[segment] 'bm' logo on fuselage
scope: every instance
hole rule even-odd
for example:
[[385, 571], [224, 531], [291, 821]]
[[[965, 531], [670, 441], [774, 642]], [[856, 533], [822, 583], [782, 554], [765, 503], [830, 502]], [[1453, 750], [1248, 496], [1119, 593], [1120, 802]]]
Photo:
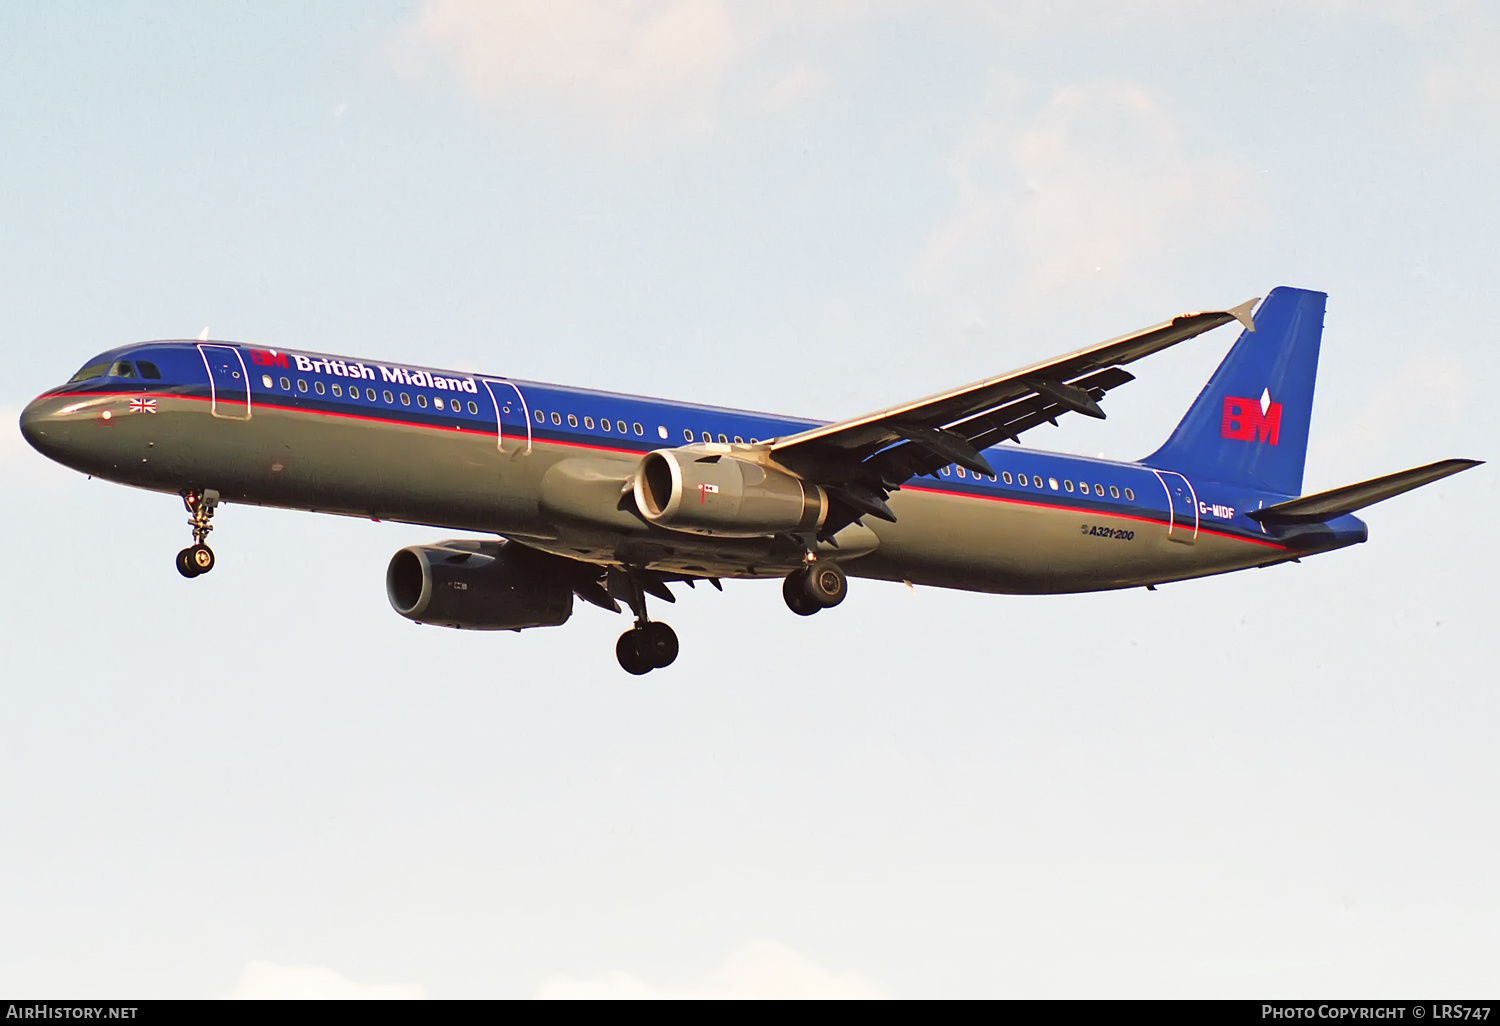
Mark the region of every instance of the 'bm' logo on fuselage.
[[1267, 402], [1263, 410], [1261, 400], [1235, 397], [1224, 397], [1221, 437], [1229, 439], [1259, 441], [1273, 446], [1278, 445], [1282, 403]]

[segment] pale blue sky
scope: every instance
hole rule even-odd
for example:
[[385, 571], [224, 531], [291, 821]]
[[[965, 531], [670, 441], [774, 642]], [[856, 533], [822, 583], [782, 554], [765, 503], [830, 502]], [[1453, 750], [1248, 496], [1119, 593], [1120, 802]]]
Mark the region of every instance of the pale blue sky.
[[[0, 438], [0, 527], [8, 541], [0, 603], [0, 992], [45, 996], [187, 996], [350, 988], [446, 996], [653, 992], [877, 992], [894, 995], [1474, 995], [1500, 983], [1500, 822], [1493, 470], [1488, 466], [1369, 511], [1370, 544], [1292, 566], [1130, 593], [1034, 600], [856, 583], [837, 612], [797, 619], [770, 583], [686, 593], [668, 613], [684, 644], [672, 670], [627, 680], [611, 656], [621, 620], [583, 606], [565, 628], [497, 637], [410, 626], [387, 607], [381, 576], [392, 551], [441, 532], [233, 506], [217, 517], [215, 574], [185, 583], [170, 562], [187, 537], [179, 501], [87, 480], [43, 461], [9, 428]], [[0, 410], [8, 417], [101, 349], [152, 336], [235, 338], [814, 416], [847, 416], [1287, 283], [1331, 293], [1306, 483], [1316, 490], [1448, 456], [1494, 458], [1500, 162], [1500, 10], [1490, 3], [1004, 4], [624, 2], [5, 5], [0, 12]], [[1109, 402], [1110, 417], [1027, 437], [1037, 447], [1136, 458], [1163, 439], [1232, 340], [1221, 332], [1153, 358]]]

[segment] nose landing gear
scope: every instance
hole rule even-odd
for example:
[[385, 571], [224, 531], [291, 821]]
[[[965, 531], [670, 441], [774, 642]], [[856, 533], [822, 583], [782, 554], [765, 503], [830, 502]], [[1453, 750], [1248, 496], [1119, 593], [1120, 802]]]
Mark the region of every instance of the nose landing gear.
[[211, 571], [216, 563], [214, 553], [205, 543], [207, 535], [213, 528], [211, 521], [219, 501], [219, 492], [206, 488], [203, 492], [188, 492], [183, 495], [184, 504], [190, 515], [189, 522], [195, 544], [180, 551], [176, 557], [177, 570], [185, 577], [191, 579]]

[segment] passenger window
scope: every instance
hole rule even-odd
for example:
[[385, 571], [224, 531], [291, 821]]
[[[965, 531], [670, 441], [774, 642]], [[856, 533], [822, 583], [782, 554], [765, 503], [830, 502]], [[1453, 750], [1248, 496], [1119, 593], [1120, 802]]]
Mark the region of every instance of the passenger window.
[[342, 396], [342, 389], [340, 384], [336, 383], [331, 386], [332, 392], [334, 396]]
[[567, 417], [568, 425], [573, 428], [578, 427], [578, 421], [576, 415], [570, 413]]
[[392, 392], [386, 389], [382, 394], [383, 401], [388, 404], [392, 404], [394, 401], [394, 397]]
[[1033, 478], [1032, 478], [1034, 486], [1039, 489], [1043, 487], [1042, 480], [1039, 476], [1033, 475]]
[[410, 406], [410, 399], [408, 393], [400, 393], [399, 397], [400, 401], [403, 406]]
[[534, 418], [537, 423], [544, 423], [545, 419], [544, 413], [540, 410], [536, 410], [534, 413]]
[[377, 397], [375, 389], [371, 388], [366, 388], [366, 396], [368, 400], [372, 402], [376, 401]]
[[958, 477], [963, 478], [967, 476], [964, 467], [956, 467], [956, 472]]
[[318, 381], [313, 385], [317, 394], [321, 395], [325, 394], [325, 386], [322, 381]]
[[134, 369], [128, 361], [118, 361], [110, 368], [109, 375], [113, 377], [124, 378], [134, 378], [135, 374]]
[[469, 414], [478, 414], [478, 405], [473, 401], [468, 401], [467, 406]]
[[1055, 491], [1059, 489], [1059, 481], [1055, 478], [1049, 478], [1048, 481], [1050, 488]]
[[270, 375], [263, 375], [262, 380], [264, 388], [270, 389], [274, 387], [273, 381]]
[[952, 468], [950, 467], [944, 467], [941, 472], [943, 476], [950, 476]]
[[1012, 474], [1005, 470], [1001, 475], [1001, 479], [1005, 484], [1009, 485], [1013, 483]]
[[601, 419], [600, 425], [605, 432], [610, 432], [612, 429], [612, 423], [607, 419]]
[[743, 444], [743, 439], [740, 435], [735, 435], [733, 440], [735, 444]]
[[308, 389], [305, 379], [298, 379], [297, 386], [299, 392], [306, 393]]
[[[424, 394], [418, 394], [417, 400], [418, 406], [425, 409], [428, 405], [428, 397]], [[540, 419], [540, 412], [538, 415], [538, 419]]]
[[1074, 492], [1074, 483], [1070, 480], [1064, 480], [1063, 484], [1066, 492], [1070, 493]]
[[584, 423], [585, 428], [590, 430], [594, 429], [594, 422], [593, 418], [589, 416], [585, 416]]
[[633, 428], [635, 435], [640, 436], [644, 436], [644, 431], [643, 426], [639, 423], [634, 423]]
[[1096, 496], [1103, 497], [1105, 493], [1104, 488], [1101, 484], [1094, 484], [1094, 489]]
[[659, 425], [657, 431], [659, 438], [664, 441], [668, 439], [669, 435], [668, 429], [664, 425]]
[[720, 433], [717, 437], [719, 443], [724, 444], [728, 444], [728, 438], [726, 434]]
[[561, 417], [559, 413], [553, 412], [550, 419], [554, 425], [561, 425]]
[[1078, 486], [1080, 493], [1086, 496], [1089, 492], [1089, 485], [1084, 482], [1079, 482]]
[[693, 442], [693, 432], [689, 429], [684, 429], [683, 434], [686, 442]]
[[291, 385], [288, 378], [284, 377], [280, 379], [279, 384], [282, 390], [286, 391], [290, 391]]
[[157, 366], [153, 363], [148, 361], [141, 360], [136, 362], [136, 364], [142, 378], [153, 380], [161, 380], [161, 374]]
[[1130, 501], [1134, 501], [1135, 496], [1131, 488], [1127, 487], [1124, 491], [1126, 499]]
[[1026, 475], [1017, 475], [1017, 482], [1020, 487], [1027, 487], [1029, 483], [1028, 479]]
[[1117, 499], [1121, 496], [1118, 487], [1112, 485], [1109, 489], [1111, 497]]
[[705, 443], [709, 443], [713, 440], [710, 432], [704, 431], [706, 432], [702, 432], [702, 441]]
[[622, 420], [616, 420], [616, 426], [618, 433], [623, 434], [627, 433], [626, 423]]

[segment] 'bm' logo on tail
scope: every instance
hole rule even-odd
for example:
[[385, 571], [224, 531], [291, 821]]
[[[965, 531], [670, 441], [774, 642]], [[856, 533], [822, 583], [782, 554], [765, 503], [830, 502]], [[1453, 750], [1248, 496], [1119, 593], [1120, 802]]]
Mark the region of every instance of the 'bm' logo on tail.
[[1268, 389], [1259, 400], [1236, 397], [1224, 397], [1221, 437], [1229, 439], [1259, 441], [1274, 446], [1278, 444], [1282, 404], [1270, 402]]

